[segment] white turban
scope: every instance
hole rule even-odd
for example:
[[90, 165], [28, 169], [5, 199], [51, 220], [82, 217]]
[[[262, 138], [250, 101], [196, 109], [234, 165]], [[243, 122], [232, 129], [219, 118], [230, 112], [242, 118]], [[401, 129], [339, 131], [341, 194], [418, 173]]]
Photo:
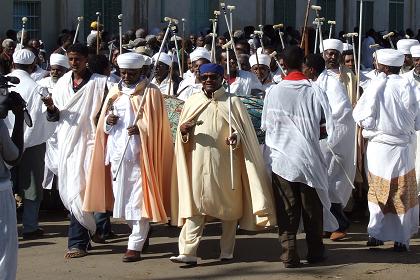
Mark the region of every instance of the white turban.
[[412, 46], [410, 49], [410, 52], [413, 58], [420, 58], [420, 45], [414, 45], [416, 46]]
[[410, 49], [412, 46], [419, 45], [419, 41], [415, 39], [402, 39], [397, 42], [397, 49], [402, 52], [402, 53], [406, 55], [410, 54]]
[[403, 65], [405, 58], [404, 54], [401, 51], [393, 49], [381, 49], [377, 51], [377, 63], [389, 66], [400, 67]]
[[132, 52], [128, 52], [130, 53], [125, 53], [118, 56], [117, 59], [117, 63], [120, 69], [139, 69], [143, 67], [145, 61], [144, 57], [140, 54], [139, 54]]
[[[162, 52], [159, 57], [159, 62], [161, 62], [169, 66], [173, 65], [172, 64], [172, 60], [171, 56], [167, 54]], [[157, 53], [152, 57], [154, 62], [155, 60], [156, 62], [159, 53]]]
[[71, 68], [70, 67], [68, 57], [64, 55], [56, 53], [52, 53], [50, 57], [50, 66], [57, 65], [61, 66], [67, 69]]
[[207, 61], [211, 61], [211, 55], [209, 51], [206, 48], [202, 47], [197, 47], [194, 51], [190, 53], [190, 58], [191, 62], [193, 62], [199, 59], [203, 58], [209, 60]]
[[28, 65], [33, 63], [35, 59], [35, 56], [32, 51], [25, 49], [20, 49], [22, 50], [18, 50], [13, 53], [13, 62], [17, 64], [23, 64]]
[[[341, 41], [337, 39], [325, 39], [327, 40], [323, 40], [324, 50], [325, 51], [331, 49], [336, 50], [341, 53], [343, 52], [343, 45], [342, 41]], [[322, 44], [321, 47], [322, 49]]]
[[[258, 54], [258, 63], [262, 65], [266, 65], [266, 66], [270, 67], [271, 57], [269, 55], [263, 54]], [[251, 56], [250, 55], [249, 62], [251, 67], [255, 65], [257, 65], [257, 58], [255, 54]]]
[[347, 43], [343, 43], [343, 51], [346, 51], [353, 50], [353, 48], [352, 44]]

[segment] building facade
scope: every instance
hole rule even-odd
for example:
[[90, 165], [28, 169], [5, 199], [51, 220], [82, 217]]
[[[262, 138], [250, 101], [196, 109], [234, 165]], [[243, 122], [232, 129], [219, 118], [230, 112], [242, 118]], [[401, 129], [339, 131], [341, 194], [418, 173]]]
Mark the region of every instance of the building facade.
[[[184, 29], [186, 34], [205, 32], [210, 26], [209, 18], [213, 17], [213, 11], [219, 9], [220, 0], [3, 0], [0, 12], [0, 37], [9, 29], [20, 30], [22, 26], [22, 17], [28, 17], [27, 29], [30, 33], [30, 37], [37, 37], [42, 39], [50, 50], [56, 46], [56, 38], [62, 29], [75, 29], [77, 24], [77, 17], [81, 16], [85, 19], [80, 29], [80, 40], [86, 37], [89, 32], [90, 22], [96, 19], [96, 12], [101, 12], [100, 19], [105, 25], [106, 31], [118, 33], [118, 14], [123, 13], [123, 31], [133, 28], [143, 27], [149, 30], [156, 30], [165, 26], [164, 17], [185, 18]], [[283, 23], [299, 29], [303, 26], [307, 0], [225, 0], [226, 4], [236, 6], [233, 15], [233, 23], [234, 29], [249, 25], [256, 26], [260, 24], [274, 24]], [[370, 28], [380, 31], [413, 29], [416, 33], [420, 26], [420, 0], [364, 0], [363, 27], [365, 31]], [[322, 6], [321, 16], [337, 22], [336, 32], [343, 30], [351, 31], [358, 25], [359, 11], [359, 0], [312, 0], [311, 3]], [[223, 15], [219, 19], [219, 33], [226, 32], [226, 24]], [[312, 11], [309, 22], [313, 20], [314, 15]], [[183, 26], [178, 26], [181, 31]]]

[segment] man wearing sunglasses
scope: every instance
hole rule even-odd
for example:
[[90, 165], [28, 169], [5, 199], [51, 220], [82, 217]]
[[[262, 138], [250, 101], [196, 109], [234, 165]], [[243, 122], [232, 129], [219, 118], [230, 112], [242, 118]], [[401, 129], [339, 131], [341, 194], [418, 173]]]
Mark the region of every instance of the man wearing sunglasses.
[[[222, 86], [224, 70], [220, 65], [209, 63], [200, 66], [199, 73], [202, 85], [202, 90], [187, 99], [180, 117], [175, 146], [177, 172], [173, 172], [173, 183], [178, 184], [177, 191], [173, 192], [172, 209], [177, 209], [178, 217], [172, 217], [172, 222], [182, 227], [179, 239], [179, 255], [171, 257], [171, 261], [179, 263], [196, 264], [198, 259], [196, 253], [202, 235], [205, 222], [211, 218], [216, 218], [222, 221], [222, 228], [220, 261], [231, 260], [233, 255], [237, 225], [246, 230], [256, 230], [273, 225], [275, 221], [273, 202], [268, 176], [264, 168], [264, 163], [253, 126], [245, 108], [238, 97], [231, 96], [232, 126], [232, 131], [229, 131], [229, 95]], [[230, 146], [233, 147], [233, 175], [231, 178]]]

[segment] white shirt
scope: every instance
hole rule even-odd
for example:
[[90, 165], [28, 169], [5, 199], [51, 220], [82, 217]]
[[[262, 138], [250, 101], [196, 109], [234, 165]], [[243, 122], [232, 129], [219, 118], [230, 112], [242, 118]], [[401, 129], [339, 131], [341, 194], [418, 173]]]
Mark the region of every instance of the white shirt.
[[256, 75], [250, 72], [245, 71], [241, 70], [238, 70], [238, 75], [235, 80], [230, 86], [230, 91], [232, 94], [241, 95], [251, 95], [251, 91], [256, 89], [262, 91], [264, 90], [262, 85], [261, 83], [256, 76]]

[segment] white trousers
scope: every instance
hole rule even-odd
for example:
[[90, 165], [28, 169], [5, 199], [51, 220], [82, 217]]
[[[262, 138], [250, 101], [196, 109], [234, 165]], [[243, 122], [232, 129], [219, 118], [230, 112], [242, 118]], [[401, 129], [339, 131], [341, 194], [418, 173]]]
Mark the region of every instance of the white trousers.
[[15, 200], [11, 188], [4, 190], [0, 191], [0, 280], [12, 280], [16, 279], [17, 263], [18, 242], [17, 225], [16, 215]]
[[[201, 240], [205, 223], [205, 216], [192, 216], [194, 217], [187, 218], [182, 228], [179, 238], [179, 252], [180, 254], [196, 256], [200, 240]], [[235, 243], [236, 232], [237, 226], [237, 219], [232, 221], [222, 221], [222, 234], [220, 242], [220, 248], [222, 254], [229, 255], [233, 254]]]
[[127, 224], [129, 225], [132, 230], [132, 232], [129, 237], [128, 244], [128, 249], [131, 250], [138, 251], [142, 251], [143, 246], [146, 240], [148, 232], [150, 228], [149, 221], [148, 219], [143, 218], [140, 220], [126, 220]]

